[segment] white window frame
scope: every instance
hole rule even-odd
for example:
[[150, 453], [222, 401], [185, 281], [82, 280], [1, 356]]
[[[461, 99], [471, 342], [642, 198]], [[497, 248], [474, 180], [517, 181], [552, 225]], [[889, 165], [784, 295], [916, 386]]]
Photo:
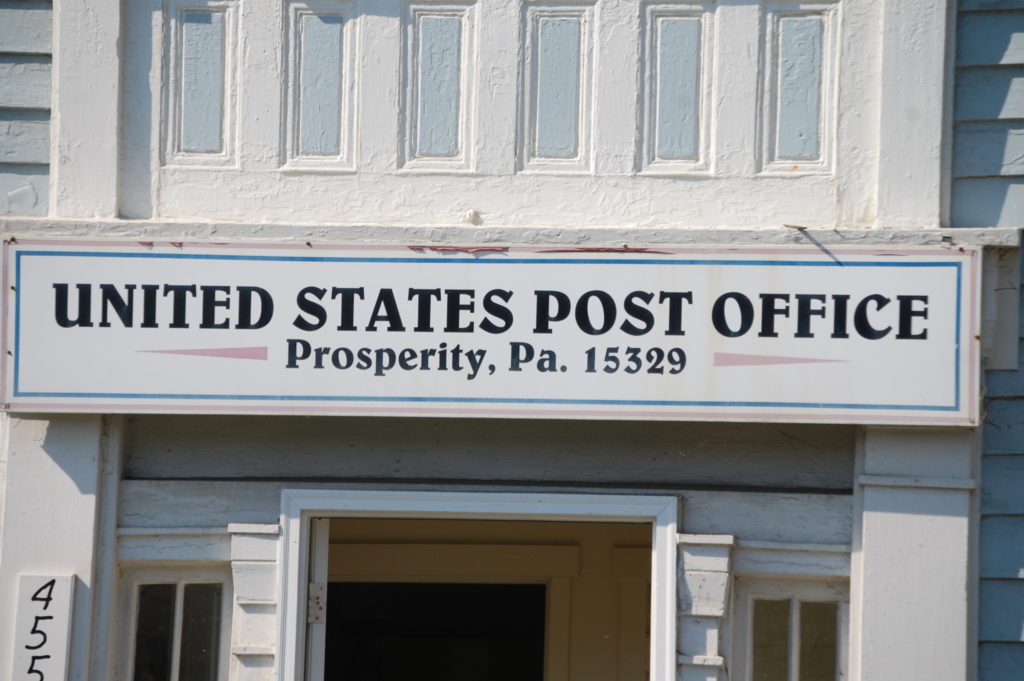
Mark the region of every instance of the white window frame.
[[[799, 609], [791, 606], [804, 602], [833, 602], [838, 604], [837, 653], [837, 679], [845, 679], [848, 675], [849, 619], [849, 586], [846, 580], [838, 579], [826, 580], [767, 577], [738, 577], [735, 583], [731, 656], [734, 681], [752, 681], [753, 603], [755, 599], [776, 600], [789, 600], [791, 604], [790, 621], [790, 662], [798, 651], [799, 629], [793, 626], [799, 619]], [[798, 669], [790, 665], [790, 678], [797, 678]]]
[[299, 681], [306, 679], [306, 586], [309, 580], [313, 519], [347, 517], [510, 520], [537, 520], [575, 522], [626, 522], [649, 523], [652, 527], [650, 681], [676, 681], [676, 557], [678, 502], [675, 497], [627, 495], [466, 493], [383, 491], [307, 490], [282, 490], [281, 513], [282, 531], [279, 600], [280, 624], [277, 661], [277, 678]]
[[137, 567], [128, 569], [122, 582], [121, 602], [129, 606], [123, 610], [125, 617], [121, 624], [123, 635], [117, 637], [123, 650], [118, 656], [124, 664], [120, 678], [132, 681], [136, 652], [135, 645], [138, 621], [139, 587], [148, 585], [174, 584], [176, 588], [171, 668], [171, 681], [177, 681], [174, 673], [178, 670], [181, 633], [181, 623], [184, 587], [188, 584], [222, 584], [221, 619], [217, 681], [228, 681], [231, 658], [231, 629], [234, 598], [230, 567], [218, 564], [209, 566], [192, 566], [185, 568], [169, 566], [163, 567]]

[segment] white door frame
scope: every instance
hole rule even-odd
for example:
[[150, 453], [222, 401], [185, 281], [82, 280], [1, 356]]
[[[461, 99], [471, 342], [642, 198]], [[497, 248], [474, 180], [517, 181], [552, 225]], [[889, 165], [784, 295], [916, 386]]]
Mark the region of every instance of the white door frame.
[[276, 658], [277, 678], [303, 681], [305, 677], [306, 591], [310, 567], [311, 519], [321, 517], [425, 518], [435, 519], [537, 520], [576, 522], [636, 522], [652, 524], [650, 681], [676, 681], [676, 560], [678, 504], [676, 497], [631, 495], [484, 493], [459, 493], [404, 491], [366, 491], [286, 489], [282, 491], [281, 523], [282, 527], [278, 604], [281, 620]]

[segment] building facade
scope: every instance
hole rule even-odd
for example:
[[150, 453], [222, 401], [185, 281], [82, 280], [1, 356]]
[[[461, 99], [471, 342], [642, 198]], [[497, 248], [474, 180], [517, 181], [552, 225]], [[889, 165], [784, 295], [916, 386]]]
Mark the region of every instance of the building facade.
[[[1024, 670], [1024, 446], [1020, 372], [1019, 38], [1024, 10], [1013, 2], [608, 2], [347, 0], [61, 1], [0, 3], [0, 223], [5, 239], [5, 409], [0, 476], [0, 663], [10, 679], [241, 681], [418, 675], [579, 680], [1013, 680]], [[395, 391], [337, 403], [350, 389], [288, 394], [289, 377], [263, 390], [251, 339], [276, 292], [332, 266], [387, 273], [401, 294], [307, 292], [292, 327], [353, 324], [344, 310], [358, 309], [360, 331], [455, 345], [468, 322], [519, 325], [524, 315], [509, 301], [531, 296], [533, 338], [565, 320], [583, 341], [565, 341], [588, 370], [528, 374], [512, 392], [467, 393], [443, 375], [431, 389], [389, 373]], [[663, 328], [665, 370], [689, 378], [713, 353], [733, 374], [703, 377], [664, 396], [628, 392], [628, 351], [611, 353], [603, 291], [622, 304], [621, 330]], [[932, 369], [924, 352], [886, 350], [937, 328], [956, 309], [953, 374]], [[896, 295], [926, 278], [923, 261], [963, 273], [944, 308], [939, 293]], [[294, 341], [280, 374], [354, 362]], [[859, 333], [847, 357], [818, 360], [803, 338], [827, 323], [831, 340]], [[706, 289], [740, 311], [683, 330], [683, 318]], [[511, 274], [427, 283], [450, 263], [486, 271], [504, 258]], [[133, 346], [148, 325], [211, 330]], [[931, 381], [955, 383], [955, 407], [931, 406]], [[685, 292], [663, 268], [710, 268]], [[882, 301], [844, 306], [861, 286], [901, 314], [883, 322]], [[560, 308], [557, 293], [575, 286], [591, 305]], [[743, 323], [745, 290], [759, 326]], [[862, 381], [871, 362], [890, 368]], [[742, 283], [729, 272], [756, 266]]]

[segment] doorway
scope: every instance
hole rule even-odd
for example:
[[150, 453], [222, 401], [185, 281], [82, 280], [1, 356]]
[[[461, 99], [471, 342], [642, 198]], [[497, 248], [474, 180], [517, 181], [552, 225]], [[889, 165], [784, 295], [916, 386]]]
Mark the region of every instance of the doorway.
[[[677, 506], [675, 498], [653, 496], [368, 492], [287, 489], [282, 495], [283, 530], [281, 664], [284, 675], [311, 681], [387, 681], [408, 678], [406, 662], [380, 659], [401, 656], [418, 666], [429, 662], [416, 651], [436, 651], [429, 674], [417, 667], [416, 678], [443, 676], [449, 681], [471, 674], [475, 681], [597, 681], [671, 681], [675, 671], [675, 573]], [[342, 654], [346, 648], [375, 648], [377, 654], [353, 657]], [[522, 667], [508, 674], [513, 655]]]

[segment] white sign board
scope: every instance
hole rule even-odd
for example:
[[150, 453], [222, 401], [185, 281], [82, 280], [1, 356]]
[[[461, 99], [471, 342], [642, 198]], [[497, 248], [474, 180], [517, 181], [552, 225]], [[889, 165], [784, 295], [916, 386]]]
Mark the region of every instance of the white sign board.
[[974, 425], [978, 414], [978, 251], [936, 249], [892, 250], [789, 248], [624, 250], [285, 246], [34, 241], [6, 244], [5, 408], [24, 411], [272, 413], [776, 421]]
[[10, 680], [15, 681], [66, 681], [74, 576], [50, 576], [19, 575], [17, 610], [15, 625], [15, 643]]

